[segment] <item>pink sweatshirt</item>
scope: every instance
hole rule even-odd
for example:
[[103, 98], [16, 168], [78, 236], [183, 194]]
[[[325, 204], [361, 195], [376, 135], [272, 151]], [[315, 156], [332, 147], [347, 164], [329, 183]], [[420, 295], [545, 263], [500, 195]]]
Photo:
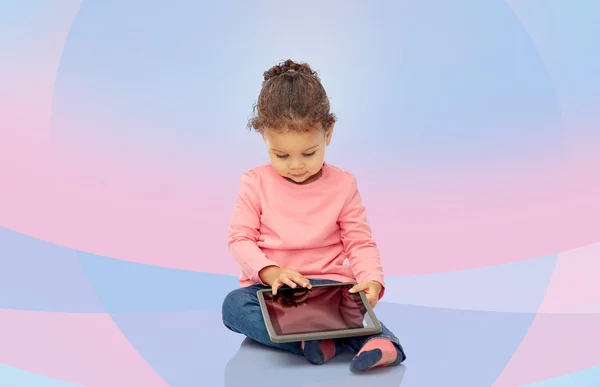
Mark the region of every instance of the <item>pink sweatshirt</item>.
[[273, 265], [293, 269], [310, 279], [326, 279], [344, 282], [363, 282], [374, 280], [385, 286], [378, 248], [372, 236], [355, 178], [352, 174], [327, 164], [323, 165], [322, 176], [317, 180], [303, 186], [285, 180], [269, 163], [245, 172], [242, 176], [229, 230], [228, 247], [241, 267], [240, 286], [245, 287], [262, 282], [258, 274], [263, 268]]

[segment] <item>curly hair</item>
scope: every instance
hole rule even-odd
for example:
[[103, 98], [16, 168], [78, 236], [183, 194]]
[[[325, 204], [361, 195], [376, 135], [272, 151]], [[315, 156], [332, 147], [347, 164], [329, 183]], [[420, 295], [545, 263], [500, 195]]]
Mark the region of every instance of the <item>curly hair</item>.
[[248, 128], [263, 134], [266, 129], [278, 131], [284, 131], [289, 130], [303, 132], [318, 130], [330, 131], [336, 120], [336, 115], [330, 112], [329, 99], [317, 73], [307, 63], [297, 63], [288, 59], [264, 72], [264, 79], [259, 97], [253, 108], [255, 114], [248, 122]]

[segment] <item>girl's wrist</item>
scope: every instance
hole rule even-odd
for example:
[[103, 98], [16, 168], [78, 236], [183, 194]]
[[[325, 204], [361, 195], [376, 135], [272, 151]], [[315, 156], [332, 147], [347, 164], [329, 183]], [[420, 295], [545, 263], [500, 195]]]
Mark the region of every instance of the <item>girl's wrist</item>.
[[278, 276], [278, 273], [280, 269], [278, 266], [268, 266], [260, 270], [259, 275], [260, 278], [262, 282], [270, 286], [272, 286], [273, 283]]

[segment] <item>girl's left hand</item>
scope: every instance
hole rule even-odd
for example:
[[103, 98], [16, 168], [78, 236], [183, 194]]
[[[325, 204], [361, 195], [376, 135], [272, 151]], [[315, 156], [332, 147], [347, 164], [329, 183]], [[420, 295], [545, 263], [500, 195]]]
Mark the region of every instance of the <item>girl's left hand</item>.
[[382, 285], [376, 281], [366, 281], [368, 282], [361, 283], [354, 286], [350, 289], [350, 293], [356, 293], [363, 290], [371, 307], [374, 308], [377, 303], [379, 299], [379, 295], [382, 289]]

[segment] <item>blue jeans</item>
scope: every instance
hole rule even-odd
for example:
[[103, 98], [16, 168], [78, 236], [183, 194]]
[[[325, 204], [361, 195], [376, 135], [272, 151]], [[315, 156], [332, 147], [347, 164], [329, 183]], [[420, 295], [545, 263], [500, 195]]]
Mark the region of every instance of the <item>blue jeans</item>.
[[[255, 341], [264, 345], [280, 349], [300, 355], [303, 354], [301, 343], [273, 343], [270, 339], [261, 311], [257, 295], [258, 290], [268, 288], [260, 284], [256, 284], [249, 287], [241, 288], [234, 290], [227, 295], [223, 303], [222, 309], [223, 323], [229, 330], [243, 335]], [[382, 328], [382, 332], [376, 335], [347, 338], [334, 340], [337, 342], [344, 345], [357, 352], [370, 340], [376, 338], [384, 338], [394, 343], [402, 354], [403, 360], [406, 358], [404, 351], [397, 337], [380, 321]], [[335, 283], [335, 281], [313, 279], [309, 281], [314, 285], [329, 283]]]

